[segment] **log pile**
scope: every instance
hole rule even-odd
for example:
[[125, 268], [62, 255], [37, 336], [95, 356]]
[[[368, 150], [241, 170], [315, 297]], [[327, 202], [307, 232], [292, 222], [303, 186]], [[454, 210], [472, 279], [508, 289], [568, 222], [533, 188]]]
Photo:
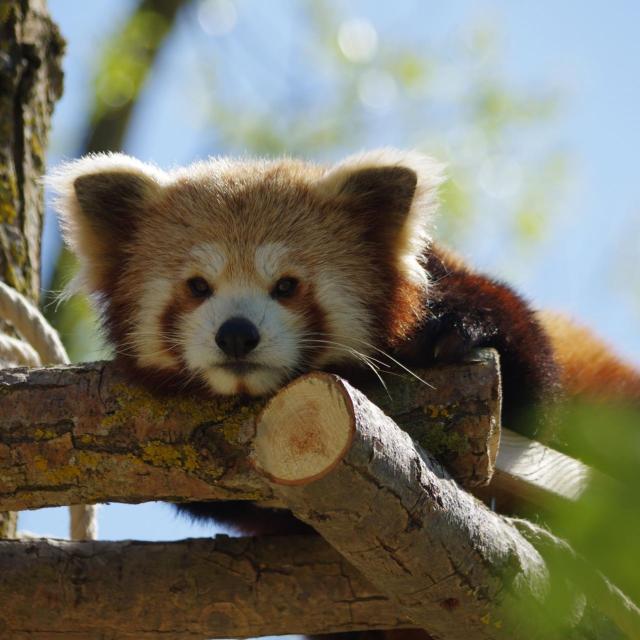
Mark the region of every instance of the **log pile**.
[[[244, 499], [287, 508], [321, 535], [279, 538], [195, 540], [166, 543], [9, 540], [0, 542], [0, 628], [12, 638], [95, 637], [105, 632], [115, 638], [198, 638], [303, 633], [310, 634], [369, 629], [422, 628], [440, 638], [547, 638], [554, 631], [543, 624], [550, 601], [561, 590], [568, 604], [561, 621], [570, 638], [640, 636], [640, 610], [561, 540], [534, 524], [497, 515], [467, 490], [498, 486], [514, 495], [552, 496], [560, 502], [578, 499], [594, 474], [577, 461], [506, 431], [508, 446], [500, 450], [498, 357], [490, 350], [463, 364], [420, 372], [425, 381], [405, 379], [367, 397], [336, 376], [316, 372], [297, 379], [269, 401], [242, 402], [238, 399], [156, 398], [129, 385], [112, 363], [0, 372], [0, 509], [52, 506], [71, 502], [228, 499]], [[548, 560], [559, 556], [578, 567], [598, 593], [568, 582]], [[553, 465], [572, 470], [564, 484], [553, 477]], [[545, 461], [535, 473], [526, 460]]]

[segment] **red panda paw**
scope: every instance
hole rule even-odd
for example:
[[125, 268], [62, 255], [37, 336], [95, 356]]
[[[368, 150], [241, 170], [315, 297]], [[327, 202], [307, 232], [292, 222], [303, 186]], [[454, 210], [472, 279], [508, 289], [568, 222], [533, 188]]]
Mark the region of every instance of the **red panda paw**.
[[469, 355], [476, 345], [476, 341], [458, 327], [454, 326], [450, 326], [440, 333], [434, 341], [433, 358], [435, 362], [446, 363], [459, 362]]

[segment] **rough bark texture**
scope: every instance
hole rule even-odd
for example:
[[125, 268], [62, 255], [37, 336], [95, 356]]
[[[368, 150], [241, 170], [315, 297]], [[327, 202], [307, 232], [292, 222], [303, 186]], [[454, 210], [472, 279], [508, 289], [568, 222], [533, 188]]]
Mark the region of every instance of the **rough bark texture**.
[[[259, 400], [246, 404], [236, 397], [224, 398], [180, 397], [156, 398], [128, 383], [110, 362], [32, 370], [18, 369], [0, 371], [0, 507], [5, 508], [31, 508], [79, 503], [122, 501], [229, 499], [273, 500], [273, 493], [247, 461], [254, 432], [254, 417], [264, 403]], [[419, 438], [450, 460], [468, 460], [470, 472], [460, 463], [461, 475], [478, 481], [479, 469], [491, 468], [491, 463], [482, 460], [480, 440], [485, 439], [485, 451], [489, 450], [488, 426], [497, 424], [499, 397], [495, 356], [490, 353], [472, 363], [423, 371], [435, 390], [409, 379], [389, 388], [394, 402], [387, 401], [389, 412]]]
[[500, 442], [501, 404], [501, 393], [499, 359], [496, 350], [484, 349], [475, 352], [465, 365], [436, 367], [418, 372], [427, 385], [410, 376], [399, 378], [393, 376], [386, 380], [388, 392], [378, 386], [372, 389], [362, 389], [370, 400], [384, 411], [416, 441], [444, 464], [459, 484], [468, 488], [486, 486], [493, 477]]
[[43, 0], [4, 0], [0, 8], [0, 275], [4, 281], [34, 299], [38, 297], [40, 268], [40, 241], [43, 211], [42, 190], [39, 180], [44, 170], [45, 154], [51, 112], [62, 91], [61, 58], [65, 46], [56, 26], [50, 20]]
[[396, 608], [318, 536], [299, 536], [284, 538], [229, 538], [222, 536], [215, 539], [195, 539], [176, 542], [73, 542], [49, 540], [0, 541], [0, 637], [15, 640], [86, 639], [90, 638], [198, 640], [214, 637], [238, 637], [293, 633], [324, 633], [364, 629], [385, 629], [411, 626], [406, 619], [397, 614]]
[[[43, 0], [3, 0], [0, 4], [0, 278], [33, 300], [37, 300], [39, 289], [40, 263], [40, 242], [43, 214], [42, 190], [39, 180], [44, 170], [45, 152], [52, 108], [62, 91], [61, 59], [64, 43], [55, 25], [50, 20]], [[15, 534], [16, 515], [0, 514], [0, 537]], [[0, 318], [0, 330], [7, 330], [3, 326]]]
[[[318, 373], [296, 381], [269, 402], [258, 422], [255, 446], [256, 465], [272, 483], [273, 490], [298, 517], [315, 528], [334, 548], [394, 602], [418, 626], [441, 639], [464, 640], [496, 638], [549, 638], [546, 608], [557, 584], [564, 584], [563, 575], [556, 582], [540, 553], [512, 522], [491, 511], [459, 487], [430, 455], [416, 447], [410, 437], [363, 395], [338, 378]], [[584, 611], [584, 600], [573, 586], [563, 587], [568, 596], [565, 626], [574, 627]], [[302, 421], [276, 421], [280, 414], [294, 416], [298, 410], [306, 412]], [[345, 442], [345, 447], [331, 448], [334, 441]], [[304, 398], [303, 406], [296, 406], [297, 398]], [[330, 429], [322, 422], [331, 420]]]

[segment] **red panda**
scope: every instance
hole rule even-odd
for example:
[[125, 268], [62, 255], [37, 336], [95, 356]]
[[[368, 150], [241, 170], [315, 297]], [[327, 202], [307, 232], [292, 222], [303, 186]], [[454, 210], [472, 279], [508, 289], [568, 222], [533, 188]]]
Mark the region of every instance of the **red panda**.
[[[120, 360], [135, 381], [155, 389], [200, 388], [203, 393], [262, 395], [276, 390], [294, 376], [311, 369], [336, 369], [348, 373], [374, 366], [377, 359], [393, 358], [410, 367], [460, 359], [474, 347], [496, 347], [501, 357], [505, 423], [531, 435], [537, 427], [527, 417], [531, 408], [551, 405], [565, 392], [640, 395], [640, 373], [611, 356], [595, 338], [564, 320], [540, 314], [507, 285], [477, 272], [431, 239], [431, 224], [443, 171], [438, 163], [420, 154], [386, 149], [353, 156], [332, 167], [287, 159], [273, 161], [213, 159], [168, 172], [121, 154], [93, 155], [62, 166], [48, 180], [58, 195], [57, 204], [66, 241], [79, 258], [81, 269], [75, 283], [97, 299], [106, 332]], [[230, 522], [246, 530], [265, 531], [283, 523], [255, 524], [264, 520], [253, 506], [239, 503], [181, 505], [194, 516]]]

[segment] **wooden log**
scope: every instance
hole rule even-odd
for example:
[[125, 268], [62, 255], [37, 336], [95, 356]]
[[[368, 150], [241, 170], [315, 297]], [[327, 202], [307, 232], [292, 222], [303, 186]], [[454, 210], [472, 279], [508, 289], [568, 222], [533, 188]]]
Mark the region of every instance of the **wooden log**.
[[577, 460], [535, 441], [530, 440], [509, 430], [503, 428], [499, 453], [496, 462], [496, 473], [488, 490], [494, 487], [506, 493], [513, 499], [545, 508], [561, 507], [568, 502], [578, 502], [588, 489], [595, 484], [602, 487], [615, 481], [611, 478]]
[[184, 640], [273, 635], [289, 633], [319, 634], [365, 629], [406, 628], [410, 623], [396, 612], [395, 607], [318, 536], [271, 537], [262, 539], [218, 537], [214, 539], [194, 539], [175, 542], [72, 542], [56, 540], [24, 540], [0, 541], [0, 637], [15, 640], [33, 640], [107, 638], [122, 640], [147, 640], [165, 638]]
[[[416, 449], [411, 439], [374, 405], [345, 382], [326, 374], [317, 374], [294, 382], [269, 402], [259, 420], [254, 445], [255, 466], [271, 481], [273, 488], [299, 518], [311, 525], [342, 555], [394, 601], [411, 620], [434, 635], [453, 640], [524, 636], [507, 614], [522, 600], [542, 606], [549, 584], [545, 563], [533, 547], [512, 527], [454, 484], [439, 463]], [[503, 566], [510, 566], [510, 577], [502, 573]]]
[[[491, 511], [460, 488], [429, 454], [416, 448], [410, 437], [361, 394], [339, 378], [317, 373], [293, 382], [268, 403], [259, 419], [254, 444], [255, 467], [271, 482], [272, 487], [297, 517], [314, 527], [331, 545], [395, 603], [415, 623], [437, 637], [449, 639], [502, 638], [547, 638], [551, 630], [544, 625], [546, 600], [556, 583], [564, 584], [564, 576], [551, 576], [543, 557], [513, 523]], [[569, 605], [563, 625], [575, 626], [583, 599], [578, 585], [574, 585], [576, 593], [570, 593]]]
[[111, 363], [92, 364], [36, 369], [10, 369], [0, 372], [0, 502], [3, 508], [28, 508], [109, 501], [138, 502], [161, 499], [168, 500], [229, 498], [238, 495], [242, 498], [268, 498], [271, 494], [245, 461], [248, 443], [253, 435], [253, 419], [260, 402], [244, 403], [237, 398], [156, 397], [130, 384]]
[[[133, 503], [154, 500], [250, 499], [274, 503], [273, 492], [247, 461], [256, 415], [265, 401], [245, 402], [236, 397], [220, 398], [181, 396], [158, 398], [130, 384], [113, 363], [97, 363], [40, 369], [9, 369], [0, 371], [0, 509], [23, 509], [81, 503], [116, 501]], [[461, 479], [471, 484], [485, 483], [493, 471], [499, 415], [499, 380], [495, 353], [487, 352], [473, 362], [421, 372], [431, 387], [409, 377], [388, 384], [392, 400], [384, 393], [373, 394], [414, 435], [459, 470]]]

